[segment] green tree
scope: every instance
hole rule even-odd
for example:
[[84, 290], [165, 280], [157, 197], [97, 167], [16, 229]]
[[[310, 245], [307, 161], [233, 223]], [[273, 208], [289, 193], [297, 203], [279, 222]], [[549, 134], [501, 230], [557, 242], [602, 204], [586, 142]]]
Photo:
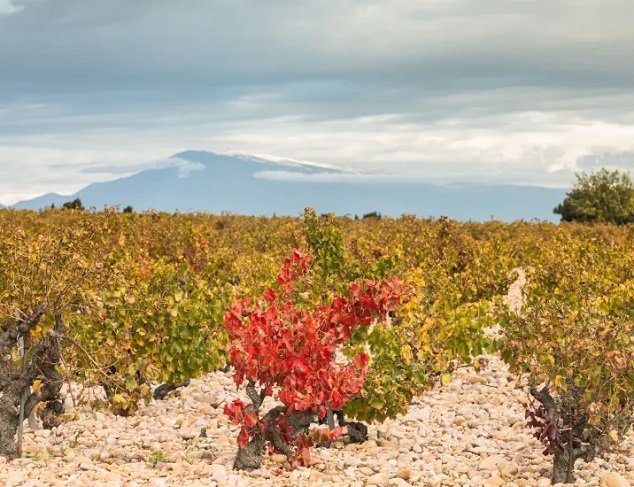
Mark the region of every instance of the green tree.
[[85, 209], [80, 199], [81, 198], [75, 198], [75, 199], [69, 202], [65, 202], [62, 207], [65, 209], [72, 209], [83, 210]]
[[563, 202], [553, 209], [554, 213], [561, 215], [561, 221], [600, 222], [605, 222], [617, 224], [624, 224], [634, 222], [634, 182], [627, 172], [611, 171], [602, 167], [599, 171], [588, 174], [586, 173], [576, 174], [577, 180], [572, 190], [567, 195]]

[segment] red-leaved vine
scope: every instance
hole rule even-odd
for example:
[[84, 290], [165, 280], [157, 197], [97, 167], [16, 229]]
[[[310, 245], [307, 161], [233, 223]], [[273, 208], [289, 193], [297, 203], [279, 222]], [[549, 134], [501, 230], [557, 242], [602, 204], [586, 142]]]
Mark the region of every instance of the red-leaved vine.
[[[226, 313], [224, 322], [230, 341], [230, 360], [235, 369], [234, 379], [237, 386], [245, 385], [246, 393], [251, 402], [246, 404], [238, 398], [224, 409], [234, 425], [241, 425], [238, 441], [239, 448], [234, 467], [238, 469], [254, 469], [260, 466], [265, 451], [285, 454], [292, 465], [308, 465], [310, 460], [309, 448], [316, 443], [332, 440], [345, 433], [345, 428], [337, 428], [330, 431], [310, 430], [310, 425], [325, 416], [329, 410], [340, 410], [347, 401], [361, 391], [368, 368], [368, 355], [361, 353], [347, 364], [335, 364], [335, 353], [338, 347], [348, 340], [355, 328], [368, 326], [378, 319], [383, 319], [401, 303], [404, 288], [397, 278], [376, 282], [368, 281], [350, 284], [348, 295], [336, 297], [329, 305], [318, 306], [311, 310], [301, 309], [292, 301], [293, 284], [308, 271], [312, 257], [294, 250], [290, 258], [286, 259], [277, 279], [277, 286], [265, 290], [259, 300], [242, 299], [233, 303], [231, 311]], [[262, 403], [268, 395], [282, 403], [265, 412], [261, 411]]]

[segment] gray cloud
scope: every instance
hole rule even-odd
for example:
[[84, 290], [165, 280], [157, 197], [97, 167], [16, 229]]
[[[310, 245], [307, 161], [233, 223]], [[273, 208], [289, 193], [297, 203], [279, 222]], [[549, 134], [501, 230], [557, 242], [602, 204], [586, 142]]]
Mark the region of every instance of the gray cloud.
[[564, 186], [589, 158], [604, 154], [634, 152], [634, 30], [634, 2], [627, 0], [533, 0], [324, 0], [319, 2], [280, 0], [191, 0], [182, 3], [169, 0], [34, 0], [0, 1], [0, 66], [10, 66], [0, 71], [0, 177], [0, 201], [6, 202], [45, 190], [72, 191], [86, 183], [130, 173], [181, 150], [191, 148], [262, 153], [399, 174], [429, 180], [484, 179], [505, 182]]

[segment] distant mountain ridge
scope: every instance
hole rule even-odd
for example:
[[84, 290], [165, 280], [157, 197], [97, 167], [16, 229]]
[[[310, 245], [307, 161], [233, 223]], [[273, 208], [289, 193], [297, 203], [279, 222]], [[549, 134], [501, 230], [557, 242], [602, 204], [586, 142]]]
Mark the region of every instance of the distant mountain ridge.
[[349, 169], [286, 159], [270, 159], [252, 156], [219, 154], [202, 151], [186, 151], [171, 156], [169, 166], [144, 170], [132, 175], [106, 182], [91, 184], [71, 195], [47, 194], [15, 204], [14, 208], [35, 210], [80, 198], [85, 207], [124, 206], [130, 205], [137, 211], [149, 210], [217, 213], [226, 212], [249, 215], [299, 215], [306, 206], [313, 206], [317, 211], [360, 215], [376, 211], [386, 215], [415, 214], [422, 217], [437, 217], [442, 215], [461, 220], [488, 220], [492, 218], [507, 221], [522, 219], [555, 220], [551, 209], [565, 197], [565, 190], [523, 186], [471, 184], [458, 186], [443, 186], [415, 181], [401, 181], [373, 176]]

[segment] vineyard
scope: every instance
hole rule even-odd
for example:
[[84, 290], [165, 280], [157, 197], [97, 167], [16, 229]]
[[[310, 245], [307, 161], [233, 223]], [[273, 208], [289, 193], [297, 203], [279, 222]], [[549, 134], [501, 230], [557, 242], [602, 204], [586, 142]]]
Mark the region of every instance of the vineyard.
[[333, 217], [307, 209], [302, 218], [274, 218], [52, 209], [40, 212], [0, 210], [0, 458], [0, 485], [152, 485], [518, 485], [576, 484], [618, 486], [634, 485], [634, 439], [630, 430], [634, 417], [634, 226], [531, 223], [461, 223], [446, 219]]

